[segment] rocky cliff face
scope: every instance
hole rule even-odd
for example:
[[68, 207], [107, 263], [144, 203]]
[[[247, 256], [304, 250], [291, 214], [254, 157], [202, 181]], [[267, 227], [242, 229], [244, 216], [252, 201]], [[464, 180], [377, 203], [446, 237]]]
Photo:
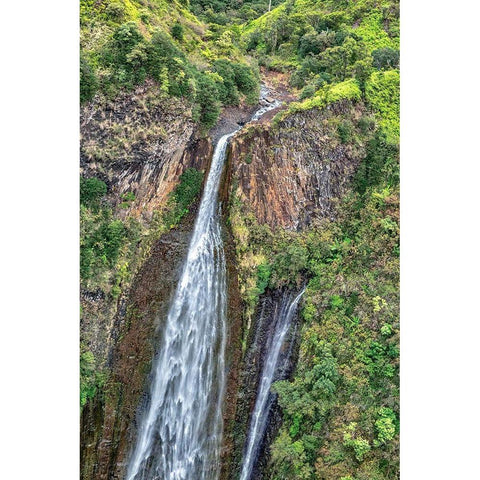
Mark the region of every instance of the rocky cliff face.
[[231, 144], [231, 168], [232, 184], [236, 186], [232, 191], [245, 205], [248, 210], [252, 211], [260, 224], [268, 224], [271, 228], [299, 229], [309, 224], [313, 217], [331, 217], [334, 213], [333, 205], [335, 200], [344, 194], [364, 153], [364, 145], [360, 142], [348, 142], [343, 143], [337, 132], [341, 118], [351, 118], [353, 128], [364, 112], [364, 106], [344, 101], [330, 106], [323, 110], [312, 110], [291, 115], [276, 125], [265, 124], [253, 125], [236, 136]]
[[187, 104], [176, 98], [163, 98], [159, 96], [157, 87], [149, 82], [130, 93], [119, 97], [114, 101], [95, 101], [83, 108], [80, 121], [81, 143], [81, 174], [88, 177], [93, 176], [100, 178], [107, 183], [112, 204], [117, 207], [122, 201], [122, 195], [131, 191], [136, 197], [128, 209], [122, 209], [121, 216], [132, 216], [150, 220], [154, 210], [163, 206], [169, 194], [177, 184], [179, 176], [187, 167], [194, 167], [200, 170], [205, 169], [212, 152], [212, 143], [207, 139], [198, 137], [191, 111]]
[[188, 247], [195, 210], [185, 219], [178, 228], [162, 236], [153, 247], [150, 256], [136, 277], [126, 301], [127, 308], [123, 315], [125, 321], [121, 321], [121, 314], [117, 313], [116, 320], [116, 327], [113, 333], [113, 348], [111, 354], [111, 373], [103, 393], [95, 398], [94, 402], [87, 403], [82, 415], [81, 432], [81, 478], [102, 480], [111, 479], [123, 479], [125, 473], [127, 456], [136, 433], [139, 406], [147, 391], [148, 376], [157, 343], [162, 331], [161, 327], [168, 311], [169, 301], [178, 280], [181, 266]]
[[[242, 460], [252, 412], [254, 408], [261, 374], [268, 352], [266, 346], [268, 342], [274, 335], [274, 321], [276, 313], [280, 307], [282, 299], [286, 292], [279, 289], [267, 291], [259, 300], [252, 325], [249, 331], [247, 345], [238, 372], [238, 388], [236, 397], [229, 399], [234, 403], [235, 419], [232, 423], [233, 429], [225, 433], [232, 435], [232, 445], [229, 452], [228, 462], [225, 462], [222, 478], [231, 479], [237, 479], [241, 472]], [[297, 354], [298, 340], [299, 317], [296, 313], [286, 337], [279, 360], [276, 378], [288, 379], [293, 371]], [[281, 421], [281, 416], [275, 398], [271, 406], [265, 435], [260, 446], [262, 454], [252, 473], [252, 478], [258, 479], [263, 478], [263, 471], [268, 462], [268, 447], [278, 431]]]
[[[369, 134], [361, 129], [361, 119], [368, 115], [363, 104], [344, 101], [331, 105], [323, 110], [313, 110], [294, 114], [277, 123], [266, 121], [248, 126], [232, 139], [221, 196], [229, 208], [224, 214], [229, 218], [235, 252], [233, 260], [240, 275], [241, 294], [245, 301], [254, 290], [257, 280], [257, 266], [266, 261], [265, 252], [258, 248], [262, 242], [261, 237], [271, 230], [274, 236], [281, 230], [304, 230], [316, 219], [335, 217], [335, 203], [348, 191], [357, 168], [365, 153], [365, 142]], [[241, 356], [237, 377], [236, 389], [232, 389], [227, 402], [235, 417], [227, 426], [224, 440], [232, 439], [226, 456], [221, 479], [232, 480], [239, 476], [249, 419], [255, 404], [257, 382], [264, 353], [262, 349], [269, 331], [271, 313], [279, 299], [280, 290], [268, 290], [259, 297], [253, 316], [246, 313], [244, 302], [242, 334], [246, 340]], [[266, 434], [253, 478], [263, 478], [269, 459], [269, 448], [281, 423], [281, 415], [275, 403], [270, 415]], [[296, 336], [292, 334], [289, 340], [290, 355], [285, 366], [287, 378], [294, 370], [297, 354]], [[342, 138], [338, 128], [348, 121], [349, 139]], [[300, 327], [298, 317], [294, 327], [298, 333]], [[258, 229], [255, 225], [264, 226], [267, 230]], [[248, 222], [238, 221], [239, 215]]]
[[[206, 171], [213, 149], [210, 139], [199, 137], [191, 117], [191, 111], [178, 99], [163, 99], [158, 96], [158, 88], [148, 83], [132, 92], [113, 101], [95, 101], [84, 107], [81, 113], [81, 144], [80, 157], [81, 175], [85, 177], [98, 177], [108, 185], [107, 201], [113, 208], [114, 216], [122, 220], [133, 218], [140, 221], [143, 237], [150, 233], [148, 229], [154, 212], [159, 210], [164, 206], [169, 195], [178, 183], [181, 174], [190, 167]], [[94, 354], [98, 365], [104, 365], [110, 361], [119, 326], [124, 318], [127, 304], [128, 282], [123, 283], [121, 296], [115, 300], [99, 288], [91, 289], [84, 285], [81, 291], [82, 316], [81, 323], [81, 339]], [[139, 250], [135, 270], [141, 266], [151, 245], [143, 245]], [[133, 199], [125, 208], [124, 196], [129, 191]]]

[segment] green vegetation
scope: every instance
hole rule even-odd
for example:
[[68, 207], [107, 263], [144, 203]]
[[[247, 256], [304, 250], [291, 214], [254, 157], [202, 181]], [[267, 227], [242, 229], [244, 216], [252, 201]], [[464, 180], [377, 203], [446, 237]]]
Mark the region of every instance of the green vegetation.
[[172, 27], [170, 31], [172, 36], [175, 40], [182, 41], [184, 37], [184, 30], [182, 24], [178, 22], [176, 22]]
[[[81, 26], [80, 99], [83, 103], [92, 100], [96, 94], [112, 99], [123, 91], [128, 91], [150, 79], [154, 80], [158, 86], [158, 95], [180, 97], [192, 106], [195, 118], [207, 129], [216, 123], [222, 105], [237, 104], [242, 100], [253, 103], [258, 95], [259, 82], [257, 74], [246, 64], [231, 31], [205, 33], [205, 27], [179, 3], [167, 3], [162, 0], [144, 5], [140, 0], [126, 0], [109, 3], [81, 0]], [[228, 67], [225, 79], [219, 71], [218, 63], [222, 59]], [[234, 82], [231, 86], [230, 70], [234, 70]]]
[[80, 407], [83, 408], [87, 401], [87, 400], [92, 398], [96, 395], [97, 391], [101, 390], [106, 381], [106, 374], [97, 370], [95, 366], [95, 359], [93, 353], [83, 346], [81, 347], [80, 364]]
[[287, 112], [279, 114], [278, 119], [283, 118], [289, 113], [295, 113], [301, 111], [309, 110], [313, 108], [323, 108], [329, 104], [342, 100], [360, 100], [361, 96], [361, 91], [357, 83], [354, 79], [350, 79], [343, 82], [332, 85], [326, 85], [316, 92], [313, 97], [300, 103], [296, 102], [291, 103]]
[[170, 197], [166, 211], [163, 218], [164, 224], [170, 228], [172, 228], [177, 225], [184, 215], [186, 215], [190, 206], [200, 193], [203, 179], [203, 173], [193, 168], [188, 168], [180, 177], [180, 182]]
[[284, 421], [283, 425], [271, 448], [270, 478], [275, 480], [355, 478], [361, 480], [398, 478], [399, 390], [399, 333], [398, 304], [399, 268], [399, 146], [389, 142], [382, 126], [376, 126], [369, 115], [356, 120], [346, 117], [337, 123], [337, 133], [341, 142], [351, 145], [359, 131], [363, 133], [362, 142], [366, 142], [366, 154], [357, 171], [351, 190], [336, 207], [336, 221], [324, 219], [317, 221], [301, 232], [284, 231], [259, 224], [238, 199], [233, 198], [230, 208], [230, 220], [235, 238], [242, 293], [248, 305], [247, 314], [251, 314], [258, 299], [266, 287], [275, 288], [287, 285], [296, 289], [308, 278], [307, 289], [302, 310], [303, 323], [298, 364], [293, 380], [277, 382], [272, 389], [278, 393]]
[[[274, 384], [283, 418], [282, 428], [271, 446], [270, 480], [393, 480], [399, 477], [399, 322], [398, 318], [399, 250], [399, 0], [300, 0], [274, 1], [268, 14], [268, 1], [193, 0], [189, 3], [133, 0], [104, 1], [81, 0], [80, 97], [84, 104], [96, 97], [111, 99], [149, 81], [154, 82], [157, 98], [176, 97], [191, 110], [193, 119], [206, 129], [215, 125], [222, 107], [256, 102], [259, 85], [259, 67], [287, 74], [291, 87], [300, 97], [275, 117], [274, 129], [289, 115], [328, 108], [334, 103], [359, 105], [357, 114], [333, 119], [330, 139], [348, 152], [360, 143], [366, 149], [348, 194], [335, 206], [335, 220], [317, 219], [302, 231], [274, 230], [260, 223], [233, 194], [229, 208], [229, 220], [235, 242], [240, 289], [246, 306], [245, 319], [250, 320], [260, 296], [269, 288], [296, 287], [308, 282], [303, 302], [298, 365], [292, 379]], [[153, 240], [180, 223], [200, 193], [204, 174], [194, 169], [187, 169], [166, 203], [146, 226], [128, 216], [128, 209], [136, 203], [133, 191], [123, 194], [115, 206], [109, 196], [109, 186], [98, 178], [80, 178], [81, 249], [80, 269], [82, 288], [101, 289], [113, 301], [125, 290]], [[81, 346], [81, 406], [98, 393], [105, 378], [99, 371], [92, 350]], [[112, 160], [125, 145], [113, 140], [93, 159]], [[245, 165], [258, 161], [249, 150], [244, 156]], [[153, 131], [150, 138], [164, 135], [166, 131]], [[134, 136], [129, 129], [121, 139]]]
[[101, 207], [89, 208], [81, 205], [80, 219], [81, 223], [80, 254], [80, 277], [85, 286], [98, 285], [110, 292], [110, 284], [115, 275], [115, 270], [120, 267], [119, 261], [122, 257], [134, 255], [135, 247], [139, 239], [139, 223], [131, 219], [125, 222], [114, 218], [112, 208], [107, 205]]
[[400, 120], [399, 113], [399, 87], [400, 79], [398, 70], [387, 70], [389, 71], [374, 72], [366, 83], [366, 99], [375, 111], [379, 112], [380, 124], [384, 127], [387, 138], [391, 143], [398, 143], [399, 139]]
[[[234, 25], [242, 24], [246, 21], [254, 19], [260, 16], [268, 11], [269, 4], [269, 0], [245, 0], [241, 2], [230, 0], [191, 0], [190, 4], [192, 12], [206, 22], [221, 26]], [[272, 0], [271, 5], [274, 7], [280, 4], [282, 0]]]
[[[190, 167], [180, 177], [180, 182], [170, 196], [166, 205], [162, 211], [157, 212], [156, 219], [148, 230], [133, 217], [122, 220], [116, 218], [114, 210], [106, 198], [107, 187], [104, 182], [96, 178], [80, 178], [81, 191], [80, 228], [80, 273], [81, 283], [84, 288], [99, 288], [117, 298], [120, 288], [120, 283], [127, 284], [136, 266], [148, 251], [150, 242], [161, 234], [176, 226], [188, 211], [190, 206], [200, 193], [204, 174]], [[134, 192], [125, 192], [118, 208], [123, 209], [129, 208], [135, 200]]]
[[377, 115], [391, 143], [398, 143], [399, 119], [399, 9], [398, 0], [361, 0], [354, 2], [327, 0], [320, 1], [308, 0], [289, 0], [259, 18], [253, 20], [243, 26], [241, 37], [246, 50], [258, 58], [259, 63], [268, 69], [290, 73], [290, 85], [301, 90], [300, 96], [301, 102], [291, 104], [288, 112], [282, 112], [278, 118], [284, 118], [287, 114], [314, 108], [322, 108], [329, 104], [342, 99], [363, 99]]
[[102, 181], [96, 178], [80, 178], [80, 204], [83, 206], [98, 209], [100, 202], [101, 198], [107, 193], [107, 185]]

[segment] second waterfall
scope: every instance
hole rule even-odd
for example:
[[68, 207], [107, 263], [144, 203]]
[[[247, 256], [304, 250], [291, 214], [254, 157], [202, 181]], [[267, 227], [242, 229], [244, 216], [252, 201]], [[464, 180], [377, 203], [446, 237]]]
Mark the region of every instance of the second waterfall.
[[[218, 190], [229, 138], [236, 132], [222, 136], [216, 146], [187, 255], [176, 291], [172, 301], [162, 337], [162, 341], [152, 375], [149, 403], [141, 421], [135, 446], [127, 470], [127, 480], [214, 480], [218, 478], [223, 427], [222, 416], [222, 404], [225, 385], [226, 303], [226, 271], [218, 208]], [[258, 110], [251, 120], [256, 120], [265, 112], [279, 105], [276, 101]], [[268, 93], [262, 89], [262, 98]]]

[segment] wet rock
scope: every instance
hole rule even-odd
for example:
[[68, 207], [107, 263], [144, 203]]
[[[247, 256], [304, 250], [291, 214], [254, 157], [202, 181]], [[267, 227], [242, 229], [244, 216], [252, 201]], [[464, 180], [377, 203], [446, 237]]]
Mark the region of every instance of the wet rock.
[[[279, 310], [286, 291], [280, 290], [267, 290], [260, 300], [255, 312], [254, 319], [249, 334], [247, 348], [239, 370], [239, 382], [236, 399], [229, 399], [236, 404], [236, 413], [235, 422], [229, 431], [227, 427], [226, 435], [232, 435], [234, 441], [230, 461], [222, 473], [221, 480], [239, 479], [250, 417], [255, 405], [260, 377], [267, 353], [268, 339], [272, 337], [274, 333], [275, 318]], [[275, 394], [269, 399], [270, 407], [265, 434], [260, 445], [259, 456], [252, 474], [252, 478], [261, 479], [264, 468], [269, 458], [269, 447], [281, 424], [281, 416]], [[275, 379], [286, 379], [291, 377], [297, 357], [299, 317], [297, 312], [293, 319], [282, 349], [278, 363], [277, 373]]]

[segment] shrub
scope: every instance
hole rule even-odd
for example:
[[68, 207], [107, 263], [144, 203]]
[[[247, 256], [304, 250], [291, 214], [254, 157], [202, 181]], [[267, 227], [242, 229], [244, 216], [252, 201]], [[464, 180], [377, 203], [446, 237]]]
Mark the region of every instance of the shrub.
[[102, 248], [103, 252], [102, 252], [108, 264], [113, 267], [115, 264], [119, 254], [119, 252], [127, 233], [124, 225], [121, 220], [115, 220], [110, 223], [101, 226], [98, 232], [98, 239]]
[[307, 249], [302, 245], [294, 244], [288, 246], [275, 256], [274, 262], [273, 275], [274, 283], [276, 286], [292, 284], [298, 283], [300, 277], [300, 273], [306, 268], [308, 260], [308, 254]]
[[373, 118], [365, 116], [362, 116], [358, 121], [358, 127], [360, 130], [362, 134], [367, 134], [367, 133], [375, 128], [375, 122]]
[[309, 54], [315, 55], [321, 53], [321, 52], [337, 43], [336, 36], [335, 32], [322, 31], [321, 33], [307, 33], [302, 36], [299, 42], [298, 53], [301, 58], [305, 57]]
[[310, 84], [303, 88], [300, 95], [300, 99], [302, 100], [313, 97], [316, 91], [316, 89], [314, 85]]
[[372, 52], [373, 62], [374, 67], [380, 70], [394, 69], [398, 68], [400, 59], [400, 54], [399, 50], [396, 50], [389, 47], [377, 49]]
[[399, 125], [399, 116], [400, 104], [399, 99], [400, 91], [400, 83], [399, 72], [396, 70], [388, 70], [386, 71], [377, 71], [373, 72], [365, 87], [365, 95], [368, 102], [379, 114], [380, 118], [380, 124], [383, 128], [387, 136], [388, 141], [394, 143], [398, 143], [400, 126]]
[[171, 34], [173, 38], [179, 41], [181, 41], [183, 40], [184, 32], [183, 25], [178, 22], [176, 22], [171, 28]]
[[292, 102], [289, 107], [288, 112], [293, 113], [308, 110], [315, 108], [323, 108], [329, 104], [344, 99], [355, 101], [361, 99], [361, 92], [358, 84], [353, 78], [344, 82], [338, 83], [334, 85], [326, 85], [316, 93], [314, 97], [307, 99], [302, 102]]
[[355, 431], [357, 425], [353, 422], [348, 425], [344, 434], [343, 441], [343, 445], [348, 448], [348, 447], [352, 448], [355, 454], [355, 458], [359, 461], [363, 460], [365, 454], [371, 450], [371, 447], [368, 441], [360, 436], [357, 435]]
[[80, 58], [80, 102], [83, 103], [92, 99], [94, 96], [99, 86], [97, 77], [93, 69], [87, 60], [82, 56]]
[[262, 295], [267, 287], [268, 286], [272, 271], [271, 265], [267, 264], [262, 264], [257, 267], [257, 286], [259, 295]]
[[95, 394], [96, 390], [95, 385], [95, 360], [92, 352], [87, 350], [82, 353], [80, 357], [80, 404], [82, 408], [90, 397], [91, 399]]
[[339, 124], [337, 128], [337, 132], [341, 141], [341, 143], [346, 143], [350, 141], [352, 136], [353, 130], [353, 126], [351, 122], [346, 120]]
[[371, 140], [367, 143], [366, 156], [362, 161], [357, 171], [354, 179], [357, 191], [363, 195], [369, 187], [377, 185], [386, 177], [388, 182], [392, 185], [398, 184], [399, 178], [399, 168], [397, 159], [398, 147], [387, 142], [386, 134], [380, 129]]
[[187, 208], [197, 196], [200, 193], [203, 179], [203, 173], [194, 168], [187, 168], [180, 177], [180, 182], [174, 193], [174, 198], [181, 208]]
[[396, 419], [395, 414], [390, 408], [382, 407], [379, 413], [379, 419], [375, 423], [375, 427], [377, 431], [378, 444], [384, 444], [393, 439], [396, 431], [395, 422]]
[[235, 82], [240, 92], [246, 96], [249, 103], [254, 103], [258, 100], [259, 88], [259, 83], [254, 74], [251, 68], [246, 65], [238, 63], [233, 63], [232, 65], [234, 73], [235, 78]]
[[94, 397], [99, 389], [103, 387], [106, 381], [107, 377], [106, 373], [96, 371], [96, 364], [94, 356], [92, 352], [88, 350], [86, 350], [84, 346], [81, 346], [82, 352], [80, 356], [80, 407], [82, 409], [88, 400]]
[[224, 105], [238, 105], [239, 101], [239, 92], [236, 84], [235, 73], [231, 62], [224, 59], [214, 61], [214, 69], [221, 77], [223, 81], [218, 83], [217, 86], [219, 93], [219, 98]]
[[175, 45], [168, 35], [161, 31], [156, 31], [153, 35], [150, 43], [148, 46], [148, 73], [156, 80], [161, 83], [164, 90], [168, 89], [169, 94], [175, 96], [185, 96], [191, 99], [192, 95], [191, 81], [192, 79], [192, 68], [188, 63], [184, 55]]
[[200, 193], [203, 179], [203, 173], [193, 168], [189, 168], [184, 171], [180, 177], [180, 182], [171, 195], [170, 198], [168, 211], [164, 214], [163, 221], [166, 226], [170, 228], [178, 224], [182, 217], [187, 213], [190, 206]]
[[100, 205], [100, 200], [107, 192], [107, 185], [102, 181], [94, 177], [90, 178], [85, 178], [81, 177], [80, 182], [80, 204], [88, 207], [96, 209]]
[[262, 37], [260, 32], [259, 30], [255, 30], [249, 35], [248, 39], [246, 49], [247, 52], [255, 49], [259, 46], [262, 41]]
[[197, 75], [197, 91], [196, 100], [197, 106], [194, 112], [194, 115], [199, 122], [206, 128], [211, 128], [217, 121], [220, 111], [220, 105], [218, 100], [219, 94], [216, 84], [207, 74], [201, 73]]
[[112, 46], [115, 57], [116, 63], [124, 64], [126, 59], [126, 55], [138, 44], [143, 41], [143, 37], [135, 22], [128, 22], [118, 27], [113, 36], [113, 42]]
[[125, 9], [124, 5], [119, 2], [112, 2], [107, 5], [105, 12], [107, 16], [109, 19], [114, 21], [119, 22], [123, 20], [125, 16]]
[[125, 193], [122, 196], [122, 201], [120, 204], [120, 208], [121, 208], [125, 209], [130, 207], [131, 203], [135, 200], [135, 196], [133, 192], [130, 191]]

